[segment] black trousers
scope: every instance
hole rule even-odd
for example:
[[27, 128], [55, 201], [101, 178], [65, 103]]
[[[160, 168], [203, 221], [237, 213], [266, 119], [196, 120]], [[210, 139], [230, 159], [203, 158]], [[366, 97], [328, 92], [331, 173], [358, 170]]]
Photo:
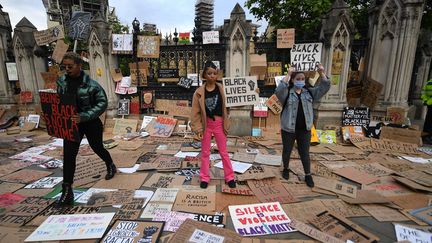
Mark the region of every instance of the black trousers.
[[430, 106], [427, 106], [427, 112], [425, 120], [424, 125], [423, 131], [430, 134], [427, 136], [432, 136], [432, 105], [428, 105]]
[[310, 154], [309, 153], [310, 148], [311, 132], [305, 130], [295, 131], [295, 133], [290, 133], [283, 130], [281, 131], [283, 146], [283, 152], [282, 156], [284, 169], [288, 169], [289, 167], [290, 156], [294, 145], [294, 142], [297, 141], [298, 150], [304, 170], [305, 174], [310, 174], [311, 172]]
[[63, 182], [66, 183], [73, 184], [74, 177], [76, 166], [76, 158], [79, 150], [81, 139], [86, 136], [90, 146], [95, 153], [104, 161], [107, 167], [113, 164], [113, 161], [109, 153], [103, 146], [103, 125], [99, 118], [87, 122], [79, 123], [78, 125], [80, 136], [80, 141], [76, 142], [65, 140], [63, 142], [64, 163], [63, 166]]

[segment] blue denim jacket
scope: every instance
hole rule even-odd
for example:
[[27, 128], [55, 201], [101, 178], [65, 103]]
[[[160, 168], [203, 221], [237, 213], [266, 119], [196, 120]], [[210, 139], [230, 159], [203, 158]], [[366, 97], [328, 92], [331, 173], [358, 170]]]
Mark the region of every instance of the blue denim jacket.
[[[294, 88], [289, 88], [289, 84], [283, 81], [282, 80], [276, 89], [275, 94], [283, 106], [286, 99], [289, 91], [290, 92], [289, 97], [282, 112], [281, 117], [281, 129], [287, 132], [294, 133], [295, 131], [297, 115], [299, 100]], [[300, 98], [302, 102], [306, 123], [306, 127], [309, 132], [312, 128], [313, 122], [313, 102], [319, 100], [329, 91], [330, 87], [330, 80], [321, 77], [321, 81], [317, 83], [315, 87], [308, 88], [309, 93], [306, 88], [303, 88]]]

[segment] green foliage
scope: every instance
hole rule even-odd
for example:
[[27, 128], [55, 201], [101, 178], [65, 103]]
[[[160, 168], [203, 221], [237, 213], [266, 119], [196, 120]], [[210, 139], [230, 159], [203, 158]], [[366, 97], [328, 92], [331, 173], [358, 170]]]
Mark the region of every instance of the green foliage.
[[110, 20], [110, 24], [112, 29], [112, 33], [115, 34], [124, 34], [129, 33], [129, 27], [130, 26], [121, 24], [118, 18], [114, 18]]

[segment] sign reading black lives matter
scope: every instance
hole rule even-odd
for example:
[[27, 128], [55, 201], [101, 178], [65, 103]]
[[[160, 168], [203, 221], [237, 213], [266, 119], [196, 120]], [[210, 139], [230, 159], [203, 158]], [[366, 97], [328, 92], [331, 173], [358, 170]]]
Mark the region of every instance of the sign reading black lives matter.
[[74, 95], [70, 95], [53, 93], [40, 91], [39, 94], [43, 113], [43, 117], [45, 121], [48, 134], [52, 136], [65, 139], [69, 141], [79, 142], [80, 137], [79, 134], [78, 127], [76, 122], [71, 120], [71, 117], [77, 113], [76, 104], [76, 99]]
[[69, 37], [75, 40], [85, 40], [88, 38], [90, 31], [90, 25], [91, 13], [87, 12], [75, 11], [77, 12], [73, 12], [72, 17], [70, 20], [69, 35], [68, 33]]
[[223, 81], [226, 105], [228, 107], [240, 106], [249, 105], [255, 105], [259, 104], [259, 94], [255, 91], [258, 87], [257, 82], [257, 76], [248, 76], [246, 77], [235, 77], [223, 78]]
[[321, 62], [322, 43], [305, 43], [303, 44], [294, 44], [291, 50], [291, 62], [297, 71], [314, 71], [317, 64]]
[[359, 126], [368, 127], [370, 122], [370, 111], [368, 107], [345, 107], [343, 111], [342, 122], [343, 126]]

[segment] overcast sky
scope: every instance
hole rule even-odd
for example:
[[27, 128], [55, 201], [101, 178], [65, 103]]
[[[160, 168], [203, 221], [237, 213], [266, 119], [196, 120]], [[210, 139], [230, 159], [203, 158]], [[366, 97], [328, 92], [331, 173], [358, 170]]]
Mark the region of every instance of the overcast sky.
[[[156, 24], [158, 29], [162, 30], [163, 35], [168, 32], [174, 32], [174, 27], [179, 32], [187, 32], [193, 30], [195, 13], [194, 6], [197, 0], [109, 0], [110, 6], [115, 8], [116, 12], [122, 23], [130, 26], [135, 16], [140, 22], [142, 27], [142, 23], [152, 23]], [[42, 0], [2, 0], [1, 3], [4, 12], [8, 12], [11, 20], [12, 28], [24, 17], [34, 24], [39, 31], [47, 28], [46, 15]], [[229, 19], [232, 10], [237, 2], [242, 6], [246, 13], [246, 17], [254, 23], [261, 25], [260, 33], [264, 31], [267, 25], [265, 21], [259, 21], [253, 17], [244, 6], [245, 0], [231, 1], [233, 0], [215, 0], [214, 9], [214, 25], [223, 25], [224, 19]]]

